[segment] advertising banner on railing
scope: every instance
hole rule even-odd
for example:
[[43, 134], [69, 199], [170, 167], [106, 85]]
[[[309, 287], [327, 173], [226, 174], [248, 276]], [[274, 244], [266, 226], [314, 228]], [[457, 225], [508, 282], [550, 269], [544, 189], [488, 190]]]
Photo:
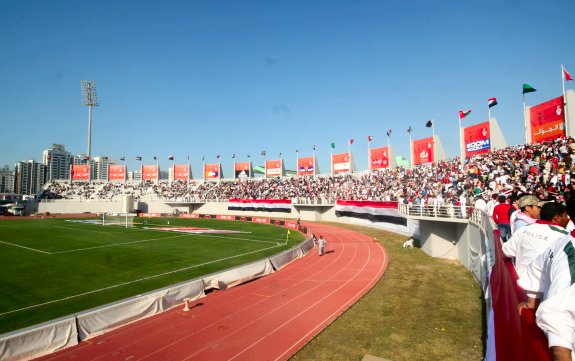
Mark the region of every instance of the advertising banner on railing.
[[332, 173], [343, 173], [350, 172], [351, 170], [351, 159], [350, 155], [347, 151], [346, 153], [334, 154], [332, 156]]
[[255, 211], [278, 212], [290, 212], [292, 203], [291, 200], [271, 200], [249, 199], [228, 199], [228, 210], [249, 211]]
[[488, 121], [487, 121], [463, 129], [463, 136], [465, 148], [465, 157], [469, 157], [478, 154], [489, 152], [491, 148], [491, 144], [490, 125]]
[[109, 165], [108, 168], [108, 180], [111, 181], [111, 180], [124, 181], [126, 180], [126, 166], [124, 165]]
[[249, 161], [247, 162], [235, 162], [234, 165], [235, 174], [235, 178], [248, 178], [251, 176], [252, 172], [251, 162]]
[[532, 142], [541, 142], [556, 139], [565, 135], [564, 122], [564, 107], [563, 96], [558, 97], [530, 108], [530, 124], [531, 138]]
[[265, 173], [266, 178], [275, 177], [279, 177], [283, 176], [283, 162], [280, 158], [280, 160], [266, 160], [265, 164], [266, 174]]
[[389, 168], [389, 151], [388, 147], [381, 147], [379, 148], [372, 148], [369, 153], [370, 157], [370, 169], [385, 169]]
[[88, 165], [72, 165], [72, 180], [86, 180], [86, 181], [90, 180], [90, 166]]
[[213, 164], [204, 164], [204, 179], [220, 179], [221, 177], [221, 166], [218, 162]]
[[335, 209], [337, 217], [350, 217], [366, 219], [375, 222], [382, 222], [406, 226], [407, 224], [407, 219], [398, 212], [398, 202], [357, 201], [353, 201], [337, 200]]
[[433, 137], [429, 137], [422, 139], [413, 141], [413, 161], [414, 165], [419, 165], [427, 163], [434, 162], [435, 161], [434, 157], [433, 144]]
[[302, 158], [298, 158], [298, 167], [297, 174], [300, 175], [314, 175], [315, 173], [315, 161], [314, 157], [304, 157]]
[[177, 180], [189, 180], [191, 175], [190, 174], [190, 168], [189, 164], [183, 164], [181, 165], [174, 165], [174, 179]]
[[142, 180], [158, 180], [159, 178], [159, 166], [157, 165], [142, 165]]

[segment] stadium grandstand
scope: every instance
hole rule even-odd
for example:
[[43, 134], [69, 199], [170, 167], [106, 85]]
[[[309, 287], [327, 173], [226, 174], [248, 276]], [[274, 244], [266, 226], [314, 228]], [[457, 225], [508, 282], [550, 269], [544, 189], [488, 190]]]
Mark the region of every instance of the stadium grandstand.
[[510, 261], [502, 256], [498, 229], [484, 206], [478, 206], [495, 194], [506, 194], [511, 201], [523, 194], [531, 194], [541, 200], [568, 203], [575, 193], [570, 177], [575, 170], [575, 139], [562, 137], [554, 140], [493, 150], [472, 156], [463, 163], [458, 158], [425, 164], [415, 168], [399, 167], [357, 173], [226, 180], [178, 180], [138, 181], [48, 182], [38, 197], [36, 213], [138, 212], [142, 215], [167, 214], [198, 214], [227, 215], [240, 213], [249, 216], [269, 217], [282, 211], [281, 217], [315, 221], [333, 221], [366, 224], [399, 232], [413, 237], [416, 245], [432, 256], [456, 258], [471, 271], [484, 291], [487, 310], [487, 355], [496, 355], [501, 359], [515, 359], [526, 352], [533, 352], [540, 359], [552, 359], [548, 348], [525, 346], [546, 344], [545, 336], [535, 323], [535, 312], [519, 316], [515, 310], [518, 304], [526, 299], [526, 294], [516, 286], [517, 276]]

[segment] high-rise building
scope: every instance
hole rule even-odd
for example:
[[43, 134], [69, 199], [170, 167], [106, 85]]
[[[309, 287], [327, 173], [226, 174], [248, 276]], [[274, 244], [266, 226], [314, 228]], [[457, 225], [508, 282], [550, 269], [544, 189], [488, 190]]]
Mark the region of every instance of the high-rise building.
[[47, 166], [47, 180], [66, 180], [70, 179], [71, 153], [65, 150], [64, 145], [60, 144], [53, 144], [51, 148], [43, 151], [43, 164]]
[[47, 166], [30, 159], [29, 161], [22, 161], [15, 164], [15, 186], [14, 193], [26, 195], [34, 195], [40, 191], [47, 179]]
[[90, 163], [91, 167], [91, 179], [104, 180], [108, 180], [108, 165], [116, 165], [117, 163], [116, 161], [112, 160], [107, 157], [94, 157]]
[[14, 184], [15, 176], [14, 178], [14, 173], [7, 165], [0, 169], [0, 193], [14, 193]]

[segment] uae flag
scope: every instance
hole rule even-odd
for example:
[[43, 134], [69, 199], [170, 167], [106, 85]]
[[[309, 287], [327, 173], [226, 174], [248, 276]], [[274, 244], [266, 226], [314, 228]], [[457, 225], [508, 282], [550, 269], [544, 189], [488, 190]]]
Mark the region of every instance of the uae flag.
[[291, 212], [291, 207], [292, 203], [291, 200], [267, 200], [245, 199], [228, 199], [228, 210], [247, 211], [254, 211], [277, 212]]
[[350, 217], [367, 219], [373, 222], [383, 222], [406, 226], [408, 221], [398, 212], [398, 202], [357, 201], [351, 201], [337, 200], [336, 205], [336, 217]]

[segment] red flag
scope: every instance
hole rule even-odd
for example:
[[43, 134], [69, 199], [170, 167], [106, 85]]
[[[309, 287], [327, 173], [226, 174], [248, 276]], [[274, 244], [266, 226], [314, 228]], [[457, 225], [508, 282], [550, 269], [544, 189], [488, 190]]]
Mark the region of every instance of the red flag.
[[352, 145], [354, 141], [354, 139], [353, 138], [349, 140], [349, 145]]
[[371, 142], [373, 138], [371, 138], [373, 137], [369, 135], [368, 138], [368, 142]]
[[467, 110], [469, 111], [459, 111], [459, 118], [462, 119], [463, 119], [471, 113], [471, 110]]
[[564, 68], [563, 67], [563, 71], [564, 79], [568, 81], [573, 81], [573, 78], [569, 72]]

